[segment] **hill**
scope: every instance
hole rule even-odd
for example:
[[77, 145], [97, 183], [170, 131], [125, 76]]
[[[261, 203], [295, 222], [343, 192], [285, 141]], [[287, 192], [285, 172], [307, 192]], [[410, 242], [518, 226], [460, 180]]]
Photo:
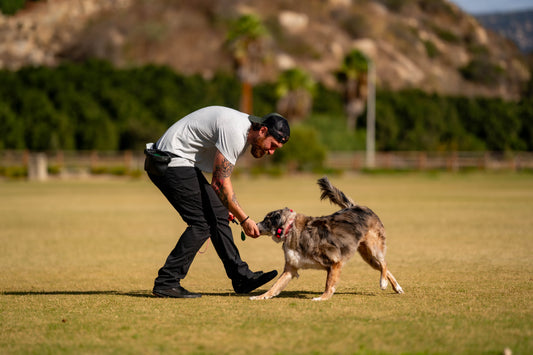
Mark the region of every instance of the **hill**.
[[234, 72], [232, 57], [225, 43], [229, 26], [234, 19], [245, 13], [253, 13], [260, 17], [270, 33], [268, 65], [260, 77], [260, 81], [273, 81], [282, 70], [295, 66], [305, 69], [317, 80], [330, 87], [337, 85], [334, 73], [340, 66], [343, 58], [352, 48], [358, 48], [374, 61], [379, 86], [393, 90], [414, 88], [446, 95], [482, 96], [518, 99], [530, 75], [524, 56], [513, 42], [484, 28], [477, 20], [446, 0], [310, 0], [306, 1], [272, 0], [251, 1], [241, 0], [161, 0], [152, 2], [139, 0], [116, 0], [103, 2], [95, 0], [50, 0], [27, 3], [26, 8], [12, 16], [1, 16], [0, 21], [0, 68], [15, 69], [28, 65], [55, 65], [66, 60], [82, 60], [95, 57], [105, 59], [120, 67], [129, 67], [153, 63], [168, 66], [183, 74], [198, 74], [208, 78], [221, 71]]
[[476, 19], [484, 26], [516, 42], [520, 49], [526, 53], [530, 53], [533, 52], [533, 9], [531, 10], [518, 12], [486, 14], [482, 15], [476, 15]]

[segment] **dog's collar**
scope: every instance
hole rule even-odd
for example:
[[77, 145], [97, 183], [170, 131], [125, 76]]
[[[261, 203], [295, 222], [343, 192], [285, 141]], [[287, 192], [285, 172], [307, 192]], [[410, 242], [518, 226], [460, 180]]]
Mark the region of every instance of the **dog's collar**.
[[293, 226], [296, 215], [296, 212], [295, 214], [291, 208], [290, 212], [294, 214], [293, 215], [289, 221], [284, 229], [280, 228], [277, 229], [276, 233], [276, 237], [280, 239], [281, 239], [284, 235], [285, 237], [292, 227]]

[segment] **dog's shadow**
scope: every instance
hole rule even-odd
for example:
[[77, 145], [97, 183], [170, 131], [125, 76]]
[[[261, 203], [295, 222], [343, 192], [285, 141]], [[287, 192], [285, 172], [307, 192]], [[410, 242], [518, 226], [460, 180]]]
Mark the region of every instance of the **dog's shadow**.
[[[272, 299], [278, 298], [284, 299], [310, 299], [318, 297], [323, 293], [319, 291], [282, 291], [279, 295]], [[346, 291], [344, 292], [335, 292], [333, 296], [338, 295], [366, 296], [376, 296], [375, 293], [362, 292], [350, 291]], [[260, 295], [264, 292], [255, 292], [245, 296], [249, 297], [259, 295]]]
[[[310, 299], [318, 297], [323, 293], [319, 291], [299, 291], [295, 290], [293, 291], [282, 291], [279, 295], [274, 297], [273, 299], [279, 298], [280, 299]], [[224, 293], [202, 293], [203, 295], [210, 296], [224, 296], [239, 297], [248, 298], [253, 296], [257, 296], [262, 294], [266, 291], [255, 291], [249, 294], [236, 294], [232, 292]], [[348, 291], [343, 292], [335, 292], [334, 296], [337, 295], [365, 296], [377, 296], [377, 293], [364, 292]]]
[[[136, 290], [124, 292], [124, 291], [103, 290], [99, 291], [70, 291], [4, 291], [0, 293], [1, 295], [12, 296], [31, 296], [54, 295], [70, 295], [74, 296], [89, 295], [111, 295], [132, 297], [141, 298], [159, 298], [152, 294], [152, 290]], [[284, 291], [274, 298], [289, 299], [309, 299], [320, 296], [321, 292], [303, 291]], [[249, 294], [237, 294], [232, 291], [226, 292], [204, 292], [201, 294], [205, 296], [222, 297], [239, 297], [248, 298], [252, 296], [256, 296], [261, 294], [264, 292], [253, 292]], [[335, 295], [371, 296], [376, 296], [376, 293], [360, 292], [353, 292], [348, 291], [344, 292], [336, 292]]]

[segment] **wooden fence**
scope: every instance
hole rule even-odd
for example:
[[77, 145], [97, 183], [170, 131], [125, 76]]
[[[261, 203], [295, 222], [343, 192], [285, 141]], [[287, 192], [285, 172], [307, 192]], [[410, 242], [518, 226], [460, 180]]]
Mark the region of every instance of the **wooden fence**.
[[[124, 175], [128, 174], [139, 175], [143, 173], [144, 155], [141, 151], [104, 152], [88, 151], [61, 151], [49, 153], [38, 153], [26, 151], [2, 150], [0, 154], [0, 176], [13, 176], [28, 177], [35, 180], [46, 180], [50, 175], [61, 177], [79, 177], [105, 174]], [[489, 170], [507, 170], [512, 171], [533, 170], [533, 152], [418, 152], [377, 152], [373, 169], [386, 170], [438, 170], [457, 171], [466, 169]], [[329, 168], [348, 171], [356, 171], [365, 169], [366, 165], [364, 150], [354, 152], [338, 152], [330, 153], [326, 159], [325, 166]], [[247, 155], [239, 163], [239, 169], [245, 169], [259, 165], [268, 163], [269, 159], [256, 160]]]
[[[374, 168], [388, 170], [441, 170], [458, 171], [462, 169], [497, 170], [511, 170], [513, 171], [533, 169], [533, 152], [422, 152], [418, 151], [400, 152], [376, 152]], [[366, 167], [365, 152], [336, 152], [329, 155], [326, 165], [329, 167], [348, 170], [358, 170]]]

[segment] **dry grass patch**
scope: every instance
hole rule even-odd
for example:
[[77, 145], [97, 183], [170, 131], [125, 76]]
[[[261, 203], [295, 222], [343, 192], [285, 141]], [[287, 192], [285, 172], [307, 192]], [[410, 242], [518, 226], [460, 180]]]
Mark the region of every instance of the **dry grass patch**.
[[[360, 203], [371, 207], [382, 219], [387, 229], [389, 266], [406, 292], [403, 296], [378, 289], [379, 274], [355, 256], [343, 271], [337, 292], [330, 301], [319, 303], [309, 300], [323, 292], [325, 272], [304, 269], [275, 300], [251, 302], [246, 296], [235, 295], [212, 246], [196, 258], [183, 286], [205, 294], [198, 300], [170, 300], [153, 298], [150, 293], [154, 276], [185, 226], [148, 180], [128, 180], [36, 183], [0, 182], [0, 353], [119, 353], [274, 354], [499, 354], [508, 346], [516, 355], [533, 353], [532, 258], [533, 236], [533, 176], [517, 174], [481, 174], [451, 175], [406, 174], [402, 175], [349, 175], [331, 178], [332, 182]], [[315, 175], [280, 178], [249, 178], [242, 176], [234, 183], [241, 202], [257, 222], [270, 210], [286, 206], [310, 215], [330, 214], [336, 208], [320, 200]], [[244, 259], [256, 270], [282, 269], [283, 257], [279, 245], [266, 238], [241, 242], [235, 227], [236, 242]]]

